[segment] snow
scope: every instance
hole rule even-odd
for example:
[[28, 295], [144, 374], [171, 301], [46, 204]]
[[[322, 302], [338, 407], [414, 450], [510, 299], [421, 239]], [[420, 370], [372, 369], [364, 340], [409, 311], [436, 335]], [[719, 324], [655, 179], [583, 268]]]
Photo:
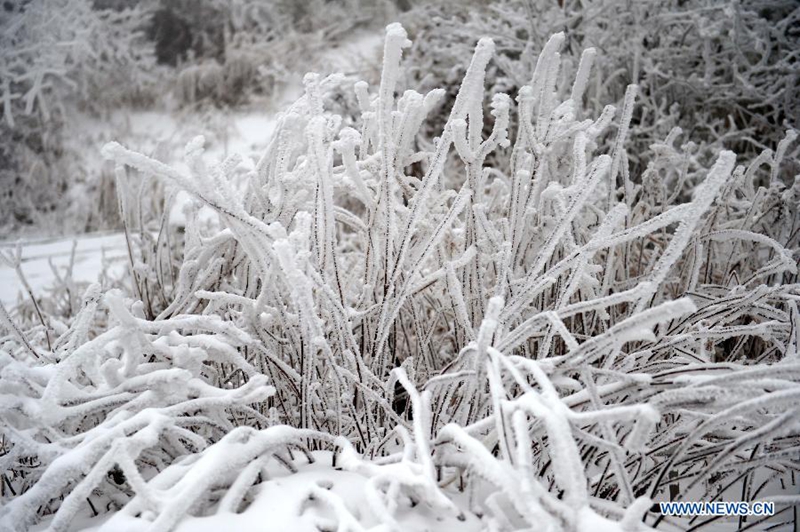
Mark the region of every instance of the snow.
[[[218, 511], [215, 507], [207, 509], [210, 515], [199, 517], [190, 516], [182, 520], [173, 532], [216, 532], [222, 530], [234, 530], [238, 532], [318, 532], [322, 530], [335, 530], [337, 521], [342, 526], [341, 520], [348, 514], [354, 518], [352, 528], [338, 528], [354, 532], [362, 530], [386, 530], [367, 502], [369, 478], [357, 472], [347, 471], [332, 466], [332, 454], [327, 451], [316, 451], [312, 453], [315, 462], [311, 463], [299, 454], [290, 462], [297, 472], [292, 472], [273, 459], [265, 469], [267, 478], [251, 490], [252, 502], [238, 513]], [[409, 500], [398, 508], [394, 516], [403, 532], [469, 532], [482, 530], [480, 519], [467, 511], [459, 516], [435, 510], [423, 502], [413, 503]], [[71, 532], [144, 532], [152, 523], [145, 519], [132, 517], [124, 512], [112, 516], [104, 515], [97, 517], [82, 515], [72, 524]], [[33, 531], [45, 531], [51, 522], [49, 518], [35, 527]], [[466, 505], [466, 497], [455, 496], [456, 501]]]
[[[260, 485], [256, 492], [254, 502], [241, 514], [226, 513], [205, 517], [192, 517], [185, 520], [176, 528], [175, 532], [215, 532], [221, 530], [234, 530], [244, 532], [317, 532], [321, 529], [335, 529], [336, 514], [317, 497], [310, 499], [310, 490], [323, 489], [340, 501], [351, 515], [366, 529], [378, 526], [380, 521], [371, 510], [366, 498], [368, 478], [356, 473], [331, 468], [330, 454], [326, 452], [315, 452], [316, 463], [299, 465], [297, 473], [290, 474], [285, 470]], [[422, 502], [421, 508], [401, 508], [395, 516], [405, 532], [467, 532], [480, 530], [479, 522], [474, 516], [468, 521], [462, 521], [453, 516], [437, 515]], [[96, 532], [110, 532], [122, 529], [114, 522], [114, 528], [109, 527], [99, 528]]]
[[[120, 233], [104, 233], [57, 239], [45, 239], [21, 242], [22, 249], [21, 262], [23, 273], [35, 296], [39, 297], [57, 281], [53, 268], [62, 276], [69, 270], [74, 247], [74, 262], [72, 270], [72, 278], [74, 282], [87, 283], [96, 282], [104, 272], [110, 279], [121, 280], [126, 276], [128, 261], [127, 250], [124, 235]], [[27, 297], [25, 290], [14, 269], [4, 264], [0, 264], [0, 301], [9, 308], [22, 298]], [[0, 243], [0, 252], [13, 252], [18, 244], [10, 242]]]

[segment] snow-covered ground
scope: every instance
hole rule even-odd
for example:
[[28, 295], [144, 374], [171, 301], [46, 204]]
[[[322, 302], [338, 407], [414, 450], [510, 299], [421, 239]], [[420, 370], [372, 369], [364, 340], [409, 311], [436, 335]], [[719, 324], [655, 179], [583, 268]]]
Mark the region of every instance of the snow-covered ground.
[[[225, 530], [240, 532], [318, 532], [322, 530], [341, 530], [336, 523], [347, 523], [347, 515], [355, 519], [346, 530], [379, 530], [381, 522], [368, 498], [370, 494], [369, 477], [356, 472], [333, 467], [331, 452], [317, 450], [311, 454], [312, 462], [298, 452], [292, 460], [284, 464], [272, 459], [264, 469], [264, 479], [254, 490], [248, 506], [242, 512], [218, 511], [204, 517], [187, 516], [172, 532], [215, 532]], [[468, 492], [454, 494], [457, 506], [447, 509], [434, 509], [422, 501], [407, 500], [407, 508], [397, 508], [394, 518], [404, 532], [478, 532], [482, 525], [473, 513], [460, 511], [461, 506], [467, 507]], [[87, 532], [143, 532], [150, 522], [141, 518], [134, 518], [122, 513], [113, 515], [105, 514], [94, 519], [88, 513], [76, 519], [72, 529]], [[35, 531], [46, 531], [50, 525], [49, 518], [38, 525]]]
[[[71, 238], [44, 239], [20, 242], [21, 250], [20, 264], [23, 273], [35, 297], [39, 297], [43, 292], [52, 287], [59, 277], [63, 277], [71, 270], [72, 280], [76, 282], [96, 282], [104, 271], [109, 277], [120, 279], [126, 274], [128, 261], [124, 235], [120, 233], [105, 233], [75, 236]], [[27, 297], [26, 290], [15, 269], [4, 263], [0, 265], [0, 301], [8, 307], [12, 306], [21, 298]], [[16, 253], [17, 243], [0, 243], [0, 253], [7, 255]]]

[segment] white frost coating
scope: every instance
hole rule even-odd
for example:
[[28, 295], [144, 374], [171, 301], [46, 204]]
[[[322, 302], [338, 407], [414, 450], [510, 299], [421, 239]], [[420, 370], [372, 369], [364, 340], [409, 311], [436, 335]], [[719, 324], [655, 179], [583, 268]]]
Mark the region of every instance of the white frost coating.
[[729, 151], [723, 151], [710, 171], [705, 181], [697, 188], [691, 205], [691, 209], [680, 223], [674, 236], [654, 267], [648, 281], [651, 285], [651, 289], [639, 302], [636, 307], [636, 312], [642, 312], [649, 303], [649, 300], [664, 280], [670, 269], [682, 254], [702, 216], [715, 200], [719, 191], [730, 176], [734, 166], [736, 157], [734, 153]]
[[[627, 87], [625, 94], [619, 128], [614, 148], [612, 165], [611, 167], [609, 192], [612, 193], [617, 189], [617, 176], [623, 159], [625, 155], [624, 148], [625, 143], [633, 113], [634, 102], [638, 91], [638, 86], [634, 84]], [[632, 197], [632, 190], [627, 180], [624, 184], [627, 199]]]
[[570, 98], [576, 105], [580, 106], [585, 92], [589, 77], [596, 55], [596, 49], [591, 47], [584, 50], [581, 56], [578, 68], [572, 88]]

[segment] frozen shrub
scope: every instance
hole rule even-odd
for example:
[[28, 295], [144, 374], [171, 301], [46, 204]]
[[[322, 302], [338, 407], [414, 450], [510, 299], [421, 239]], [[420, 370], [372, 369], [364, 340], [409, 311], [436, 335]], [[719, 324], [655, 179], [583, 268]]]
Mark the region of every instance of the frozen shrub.
[[238, 0], [231, 2], [203, 0], [185, 5], [180, 2], [164, 2], [154, 18], [150, 34], [157, 42], [163, 41], [164, 57], [159, 56], [159, 61], [178, 66], [176, 94], [181, 105], [207, 104], [224, 105], [239, 105], [264, 96], [273, 96], [288, 79], [317, 66], [322, 52], [338, 44], [354, 31], [366, 28], [372, 29], [396, 9], [389, 0], [278, 1]]
[[5, 231], [40, 222], [56, 212], [57, 219], [65, 214], [65, 193], [70, 183], [81, 180], [79, 165], [64, 150], [63, 139], [68, 111], [76, 107], [85, 111], [98, 112], [124, 102], [133, 103], [146, 98], [154, 80], [148, 47], [140, 30], [143, 14], [141, 10], [93, 9], [90, 0], [38, 0], [30, 2], [19, 2], [16, 11], [0, 17], [0, 157], [0, 226]]
[[[496, 43], [480, 39], [437, 136], [418, 138], [445, 91], [400, 91], [402, 54], [411, 44], [401, 25], [388, 26], [380, 85], [355, 84], [362, 119], [353, 128], [325, 109], [326, 94], [339, 86], [337, 77], [305, 76], [305, 95], [282, 114], [264, 155], [243, 176], [237, 155], [215, 163], [204, 158], [202, 136], [185, 146], [185, 172], [111, 142], [104, 149], [121, 181], [155, 178], [191, 193], [197, 204], [188, 215], [183, 261], [160, 306], [90, 290], [83, 309], [50, 348], [29, 340], [31, 325], [19, 327], [2, 311], [1, 420], [10, 429], [2, 441], [3, 481], [12, 491], [0, 513], [0, 523], [32, 523], [53, 512], [52, 528], [64, 530], [86, 499], [124, 507], [118, 519], [156, 530], [171, 530], [186, 515], [237, 511], [269, 457], [291, 446], [336, 449], [339, 467], [367, 476], [368, 504], [388, 529], [399, 530], [398, 509], [416, 505], [456, 513], [455, 487], [472, 492], [467, 511], [487, 529], [642, 530], [666, 524], [661, 516], [648, 514], [653, 500], [689, 498], [716, 500], [735, 490], [738, 499], [761, 500], [796, 489], [800, 381], [797, 272], [799, 180], [787, 188], [779, 177], [797, 136], [791, 129], [776, 146], [743, 165], [732, 151], [720, 151], [708, 167], [698, 155], [677, 145], [678, 128], [655, 145], [641, 176], [630, 173], [636, 86], [627, 87], [620, 110], [609, 104], [596, 114], [582, 103], [595, 50], [586, 50], [574, 81], [563, 87], [561, 54], [568, 38], [558, 32], [545, 43], [525, 84], [515, 94], [485, 91]], [[146, 286], [166, 285], [157, 268], [134, 260], [136, 298], [145, 301]], [[313, 493], [337, 510], [334, 528], [358, 531], [357, 520], [334, 495]], [[781, 496], [776, 525], [792, 523], [792, 496]], [[216, 211], [217, 223], [201, 223], [196, 213], [201, 205]]]
[[[109, 105], [127, 97], [126, 91], [133, 91], [137, 85], [147, 82], [148, 48], [144, 43], [140, 25], [144, 14], [136, 10], [95, 10], [88, 0], [44, 0], [24, 3], [19, 12], [1, 20], [0, 33], [4, 52], [0, 59], [0, 88], [3, 123], [13, 129], [18, 122], [37, 118], [45, 122], [57, 119], [62, 106], [69, 102], [75, 102], [98, 109], [102, 104]], [[136, 75], [126, 80], [118, 76], [127, 72]]]
[[[748, 159], [781, 141], [783, 128], [798, 128], [800, 112], [795, 84], [800, 68], [797, 58], [798, 34], [794, 29], [800, 15], [797, 3], [790, 0], [723, 2], [712, 0], [637, 1], [605, 0], [593, 1], [501, 0], [477, 5], [446, 2], [421, 6], [403, 16], [417, 39], [411, 53], [410, 86], [425, 89], [444, 86], [452, 96], [459, 85], [463, 57], [474, 40], [485, 35], [493, 36], [497, 47], [497, 61], [487, 70], [487, 83], [502, 91], [516, 91], [527, 83], [534, 56], [555, 30], [565, 32], [561, 79], [575, 75], [583, 49], [597, 48], [596, 65], [582, 98], [587, 110], [598, 114], [606, 103], [621, 103], [629, 83], [639, 86], [629, 153], [638, 175], [646, 166], [650, 145], [663, 139], [672, 127], [680, 126], [688, 136], [678, 142], [692, 141], [703, 163], [708, 165], [720, 149], [731, 149]], [[787, 164], [783, 178], [791, 179], [798, 170], [796, 163]]]

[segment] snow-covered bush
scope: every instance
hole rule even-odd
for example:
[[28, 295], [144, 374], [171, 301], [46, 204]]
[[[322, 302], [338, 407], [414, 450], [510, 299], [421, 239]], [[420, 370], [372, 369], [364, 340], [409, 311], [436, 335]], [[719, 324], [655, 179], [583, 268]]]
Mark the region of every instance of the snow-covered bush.
[[65, 104], [77, 102], [83, 106], [93, 106], [95, 110], [135, 96], [147, 82], [147, 68], [152, 65], [141, 27], [145, 15], [140, 10], [128, 9], [120, 11], [108, 9], [94, 9], [89, 0], [39, 0], [20, 3], [19, 13], [0, 19], [0, 43], [4, 51], [0, 58], [0, 86], [2, 90], [2, 119], [11, 128], [27, 117], [35, 116], [44, 122], [57, 119]]
[[142, 10], [93, 9], [91, 0], [36, 0], [5, 3], [14, 8], [10, 13], [6, 7], [0, 22], [0, 162], [0, 228], [11, 230], [26, 225], [37, 224], [53, 213], [64, 214], [68, 188], [85, 178], [71, 153], [65, 153], [63, 138], [73, 132], [68, 126], [69, 114], [76, 108], [97, 113], [123, 103], [147, 102], [154, 82], [152, 56], [140, 30], [144, 15]]
[[[533, 59], [553, 32], [564, 31], [561, 80], [574, 75], [583, 49], [596, 47], [596, 67], [583, 94], [585, 109], [598, 114], [607, 103], [622, 103], [628, 84], [637, 84], [639, 88], [628, 153], [639, 174], [647, 165], [650, 144], [662, 140], [674, 126], [680, 126], [688, 134], [680, 142], [691, 141], [701, 162], [708, 165], [720, 149], [730, 149], [749, 159], [780, 142], [783, 129], [800, 125], [800, 105], [795, 82], [800, 72], [800, 37], [794, 28], [800, 18], [800, 7], [792, 0], [718, 2], [714, 0], [643, 0], [632, 2], [617, 0], [499, 0], [478, 5], [447, 2], [425, 4], [405, 15], [405, 21], [416, 40], [411, 52], [410, 87], [426, 89], [444, 87], [452, 97], [457, 89], [463, 69], [462, 57], [468, 52], [472, 40], [491, 34], [497, 46], [497, 59], [487, 72], [487, 81], [495, 90], [514, 92], [526, 84]], [[784, 171], [789, 180], [799, 169], [792, 161]]]
[[[263, 156], [244, 175], [237, 155], [213, 164], [204, 158], [202, 137], [186, 145], [187, 173], [111, 142], [103, 153], [116, 164], [118, 180], [156, 178], [192, 194], [182, 262], [174, 283], [154, 264], [133, 260], [133, 271], [150, 279], [126, 300], [120, 293], [88, 290], [83, 308], [48, 349], [2, 311], [0, 322], [9, 335], [0, 339], [0, 407], [3, 498], [0, 525], [21, 529], [51, 513], [53, 530], [66, 530], [78, 511], [124, 509], [105, 524], [107, 529], [172, 530], [184, 517], [243, 512], [266, 480], [266, 463], [293, 447], [334, 450], [336, 466], [367, 478], [365, 501], [387, 530], [410, 530], [398, 517], [411, 506], [455, 516], [488, 530], [645, 530], [666, 520], [648, 513], [653, 499], [774, 499], [782, 512], [771, 522], [791, 523], [796, 481], [800, 425], [800, 375], [797, 267], [800, 179], [787, 188], [778, 176], [797, 136], [791, 129], [776, 146], [743, 165], [732, 151], [720, 151], [710, 167], [676, 143], [679, 128], [654, 145], [642, 176], [632, 176], [628, 147], [636, 86], [629, 86], [621, 110], [609, 105], [595, 115], [582, 104], [596, 50], [584, 51], [573, 82], [562, 88], [561, 54], [567, 35], [558, 32], [545, 43], [531, 74], [516, 94], [486, 93], [485, 80], [496, 46], [489, 38], [479, 40], [443, 127], [433, 138], [417, 138], [445, 91], [397, 94], [403, 50], [411, 44], [400, 25], [387, 28], [381, 84], [354, 86], [362, 115], [356, 130], [322, 104], [339, 80], [307, 75], [304, 96], [283, 114]], [[305, 495], [335, 511], [329, 529], [362, 530], [358, 517], [335, 493], [310, 486]], [[143, 286], [165, 287], [148, 308]], [[216, 221], [200, 221], [200, 206], [217, 212]]]
[[[373, 27], [389, 18], [396, 8], [391, 0], [317, 0], [306, 2], [287, 0], [264, 2], [257, 0], [239, 0], [233, 1], [204, 0], [200, 2], [190, 2], [188, 7], [178, 2], [163, 2], [162, 11], [167, 10], [184, 22], [187, 32], [192, 32], [183, 55], [173, 59], [183, 61], [176, 82], [176, 94], [181, 104], [213, 103], [217, 105], [238, 105], [260, 96], [273, 96], [281, 90], [283, 84], [309, 69], [318, 68], [321, 52], [339, 43], [351, 32]], [[201, 38], [212, 43], [205, 46], [194, 43]], [[202, 12], [216, 14], [209, 17]], [[212, 32], [220, 35], [209, 36]]]

